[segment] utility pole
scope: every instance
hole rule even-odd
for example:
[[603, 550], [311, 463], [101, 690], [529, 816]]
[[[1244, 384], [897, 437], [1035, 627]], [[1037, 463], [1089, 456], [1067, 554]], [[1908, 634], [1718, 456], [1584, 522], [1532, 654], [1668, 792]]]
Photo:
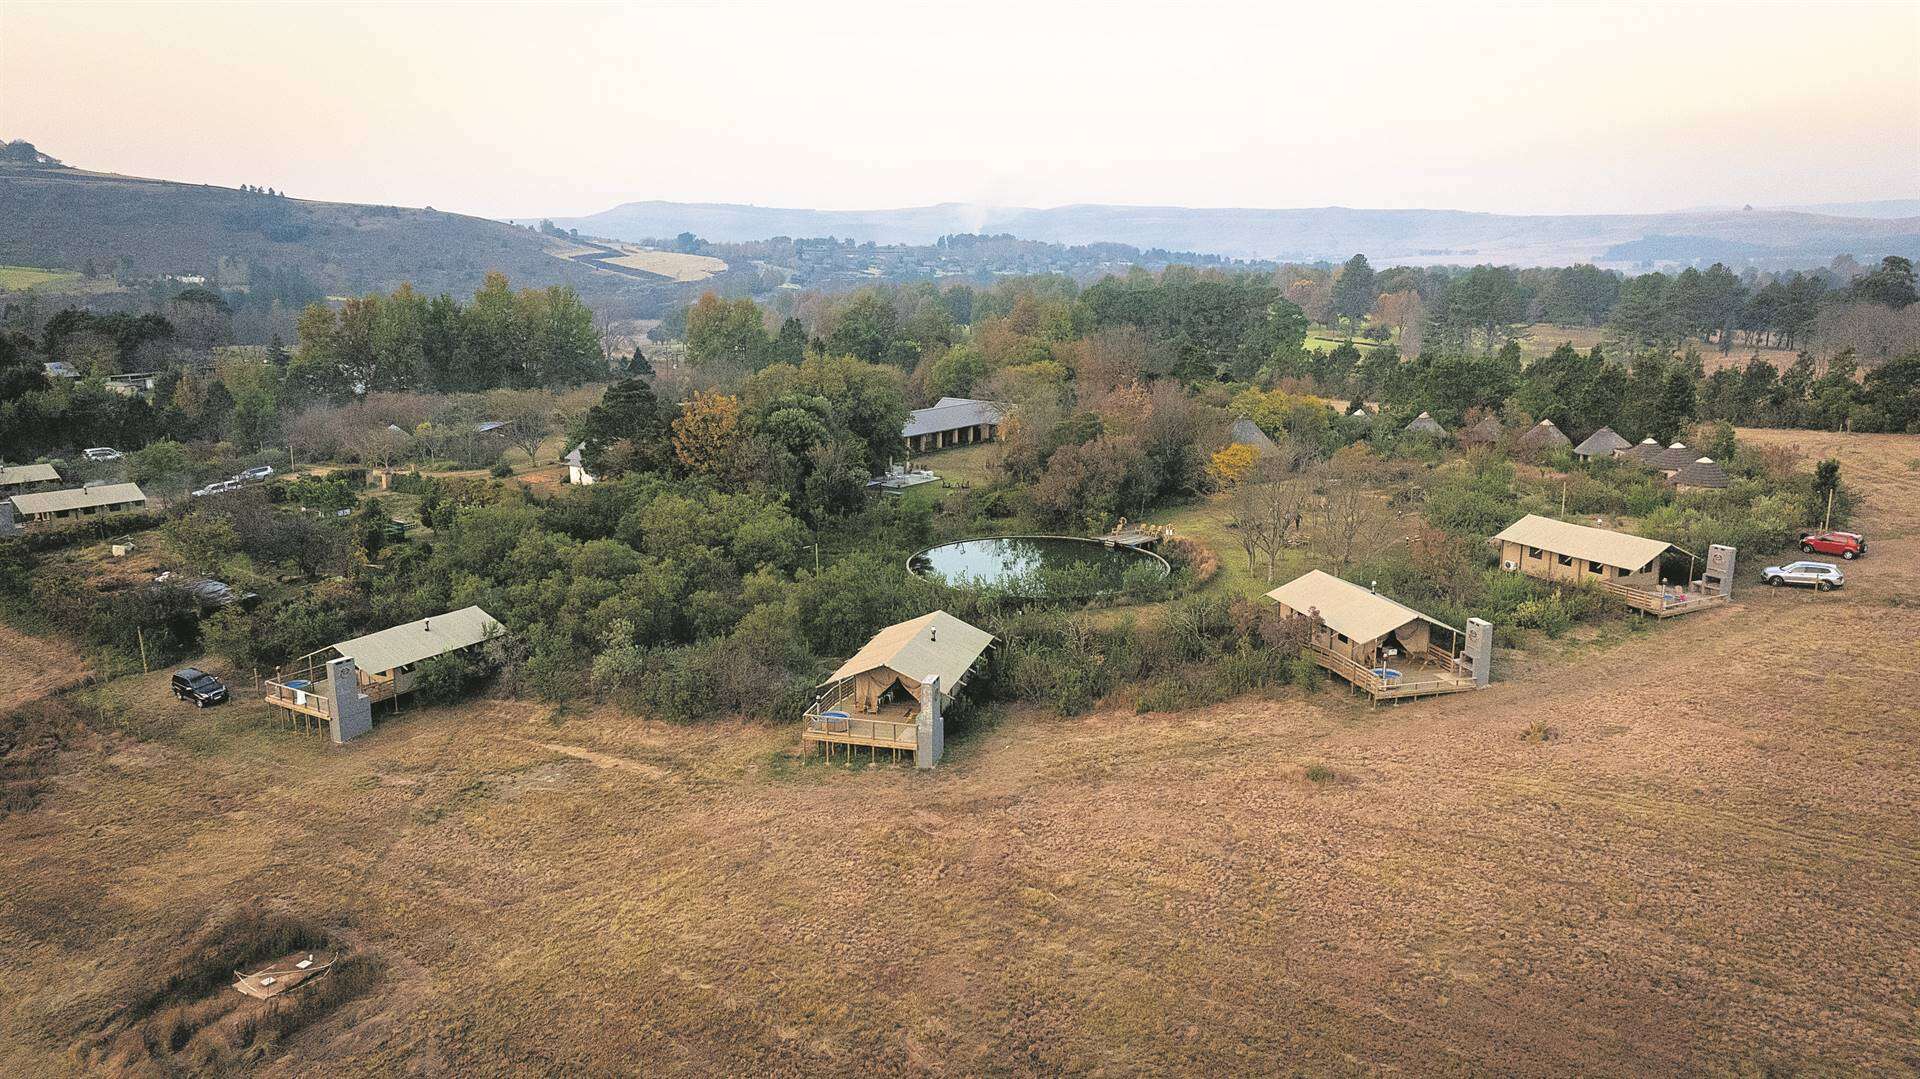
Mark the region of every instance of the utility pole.
[[148, 662], [147, 652], [144, 640], [144, 631], [142, 627], [137, 627], [136, 630], [141, 654], [143, 673], [150, 673], [150, 668]]
[[1836, 488], [1830, 488], [1828, 497], [1823, 530], [1830, 530], [1831, 526], [1831, 515]]

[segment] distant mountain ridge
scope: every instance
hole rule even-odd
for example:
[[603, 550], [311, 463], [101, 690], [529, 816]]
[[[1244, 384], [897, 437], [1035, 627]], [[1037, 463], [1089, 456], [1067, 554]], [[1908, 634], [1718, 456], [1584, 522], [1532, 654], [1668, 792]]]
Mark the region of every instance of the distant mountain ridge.
[[554, 219], [558, 226], [628, 241], [690, 233], [712, 241], [737, 242], [775, 237], [835, 237], [880, 243], [924, 244], [953, 233], [1008, 233], [1026, 239], [1076, 245], [1103, 242], [1212, 253], [1235, 257], [1306, 261], [1341, 260], [1360, 251], [1376, 264], [1502, 263], [1541, 266], [1593, 262], [1624, 267], [1644, 261], [1633, 245], [1658, 238], [1658, 249], [1702, 252], [1690, 257], [1744, 264], [1808, 265], [1840, 255], [1920, 254], [1920, 216], [1854, 217], [1781, 210], [1710, 210], [1653, 214], [1589, 215], [1511, 215], [1449, 210], [1203, 208], [1082, 204], [1042, 209], [949, 203], [889, 210], [825, 210], [643, 200], [584, 217]]

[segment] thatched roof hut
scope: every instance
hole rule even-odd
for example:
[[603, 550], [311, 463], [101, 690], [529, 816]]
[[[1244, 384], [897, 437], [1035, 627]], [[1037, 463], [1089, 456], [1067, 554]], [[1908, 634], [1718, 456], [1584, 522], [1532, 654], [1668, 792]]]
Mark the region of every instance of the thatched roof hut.
[[1432, 418], [1429, 412], [1423, 411], [1405, 427], [1404, 432], [1412, 434], [1445, 437], [1447, 433], [1445, 429]]
[[1261, 457], [1279, 452], [1276, 443], [1250, 419], [1241, 418], [1235, 420], [1230, 429], [1230, 438], [1232, 443], [1252, 447]]
[[1489, 413], [1478, 422], [1460, 433], [1458, 439], [1462, 447], [1487, 446], [1497, 443], [1505, 432], [1497, 417]]
[[1697, 458], [1696, 453], [1688, 448], [1684, 443], [1676, 441], [1649, 463], [1654, 469], [1671, 474], [1691, 463]]
[[1515, 446], [1516, 450], [1540, 452], [1562, 447], [1571, 446], [1571, 442], [1563, 432], [1548, 419], [1543, 419], [1516, 439]]
[[1633, 445], [1606, 425], [1589, 436], [1574, 448], [1575, 455], [1586, 458], [1609, 458], [1631, 449]]
[[1647, 437], [1627, 451], [1622, 456], [1631, 461], [1644, 467], [1653, 467], [1654, 463], [1664, 451], [1664, 447], [1651, 437]]
[[1724, 468], [1710, 458], [1702, 456], [1682, 467], [1667, 481], [1677, 489], [1724, 489], [1730, 486], [1731, 480]]

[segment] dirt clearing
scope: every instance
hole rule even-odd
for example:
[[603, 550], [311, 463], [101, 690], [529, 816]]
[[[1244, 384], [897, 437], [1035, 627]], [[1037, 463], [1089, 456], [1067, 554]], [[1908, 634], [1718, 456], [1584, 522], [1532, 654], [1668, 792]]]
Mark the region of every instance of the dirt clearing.
[[1735, 604], [1519, 665], [1487, 692], [1371, 710], [1336, 694], [1247, 698], [1175, 715], [1107, 711], [1069, 721], [1025, 711], [955, 737], [938, 772], [800, 762], [795, 731], [726, 723], [680, 727], [515, 701], [409, 712], [347, 748], [275, 729], [257, 701], [147, 720], [168, 755], [148, 765], [78, 752], [34, 810], [0, 819], [0, 963], [10, 1001], [0, 1012], [0, 1072], [78, 1071], [71, 1047], [123, 1002], [138, 948], [177, 937], [234, 905], [321, 914], [391, 970], [377, 990], [279, 1040], [271, 1069], [281, 1074], [646, 1072], [679, 1074], [1441, 1072], [1644, 1074], [1920, 1070], [1920, 711], [1905, 692], [1920, 635], [1920, 510], [1901, 484], [1920, 437], [1778, 435], [1832, 453], [1872, 496], [1862, 519], [1875, 547], [1838, 593], [1763, 591], [1746, 551]]

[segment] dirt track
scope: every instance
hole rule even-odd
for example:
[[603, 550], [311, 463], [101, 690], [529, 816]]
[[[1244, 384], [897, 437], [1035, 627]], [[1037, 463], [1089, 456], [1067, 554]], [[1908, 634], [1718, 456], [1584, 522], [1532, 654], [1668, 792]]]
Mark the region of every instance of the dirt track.
[[[383, 993], [294, 1038], [276, 1070], [296, 1073], [677, 1071], [698, 1073], [1184, 1071], [1608, 1073], [1920, 1069], [1920, 709], [1895, 686], [1912, 675], [1920, 624], [1919, 437], [1744, 433], [1742, 437], [1842, 448], [1849, 478], [1874, 490], [1863, 517], [1874, 548], [1840, 593], [1766, 592], [1746, 558], [1736, 605], [1528, 660], [1490, 691], [1393, 709], [1359, 709], [1338, 695], [1239, 701], [1170, 719], [1115, 712], [1065, 722], [1027, 714], [961, 740], [937, 774], [794, 764], [792, 732], [722, 724], [682, 729], [506, 702], [405, 716], [356, 746], [336, 750], [262, 724], [256, 704], [197, 715], [127, 693], [127, 708], [180, 717], [174, 738], [75, 765], [38, 810], [0, 822], [0, 969], [15, 1000], [0, 1012], [0, 1072], [43, 1073], [135, 970], [125, 947], [162, 940], [211, 909], [263, 901], [346, 923], [400, 971]], [[1520, 737], [1537, 720], [1558, 736], [1542, 743]], [[1313, 763], [1333, 769], [1333, 782], [1307, 781]]]

